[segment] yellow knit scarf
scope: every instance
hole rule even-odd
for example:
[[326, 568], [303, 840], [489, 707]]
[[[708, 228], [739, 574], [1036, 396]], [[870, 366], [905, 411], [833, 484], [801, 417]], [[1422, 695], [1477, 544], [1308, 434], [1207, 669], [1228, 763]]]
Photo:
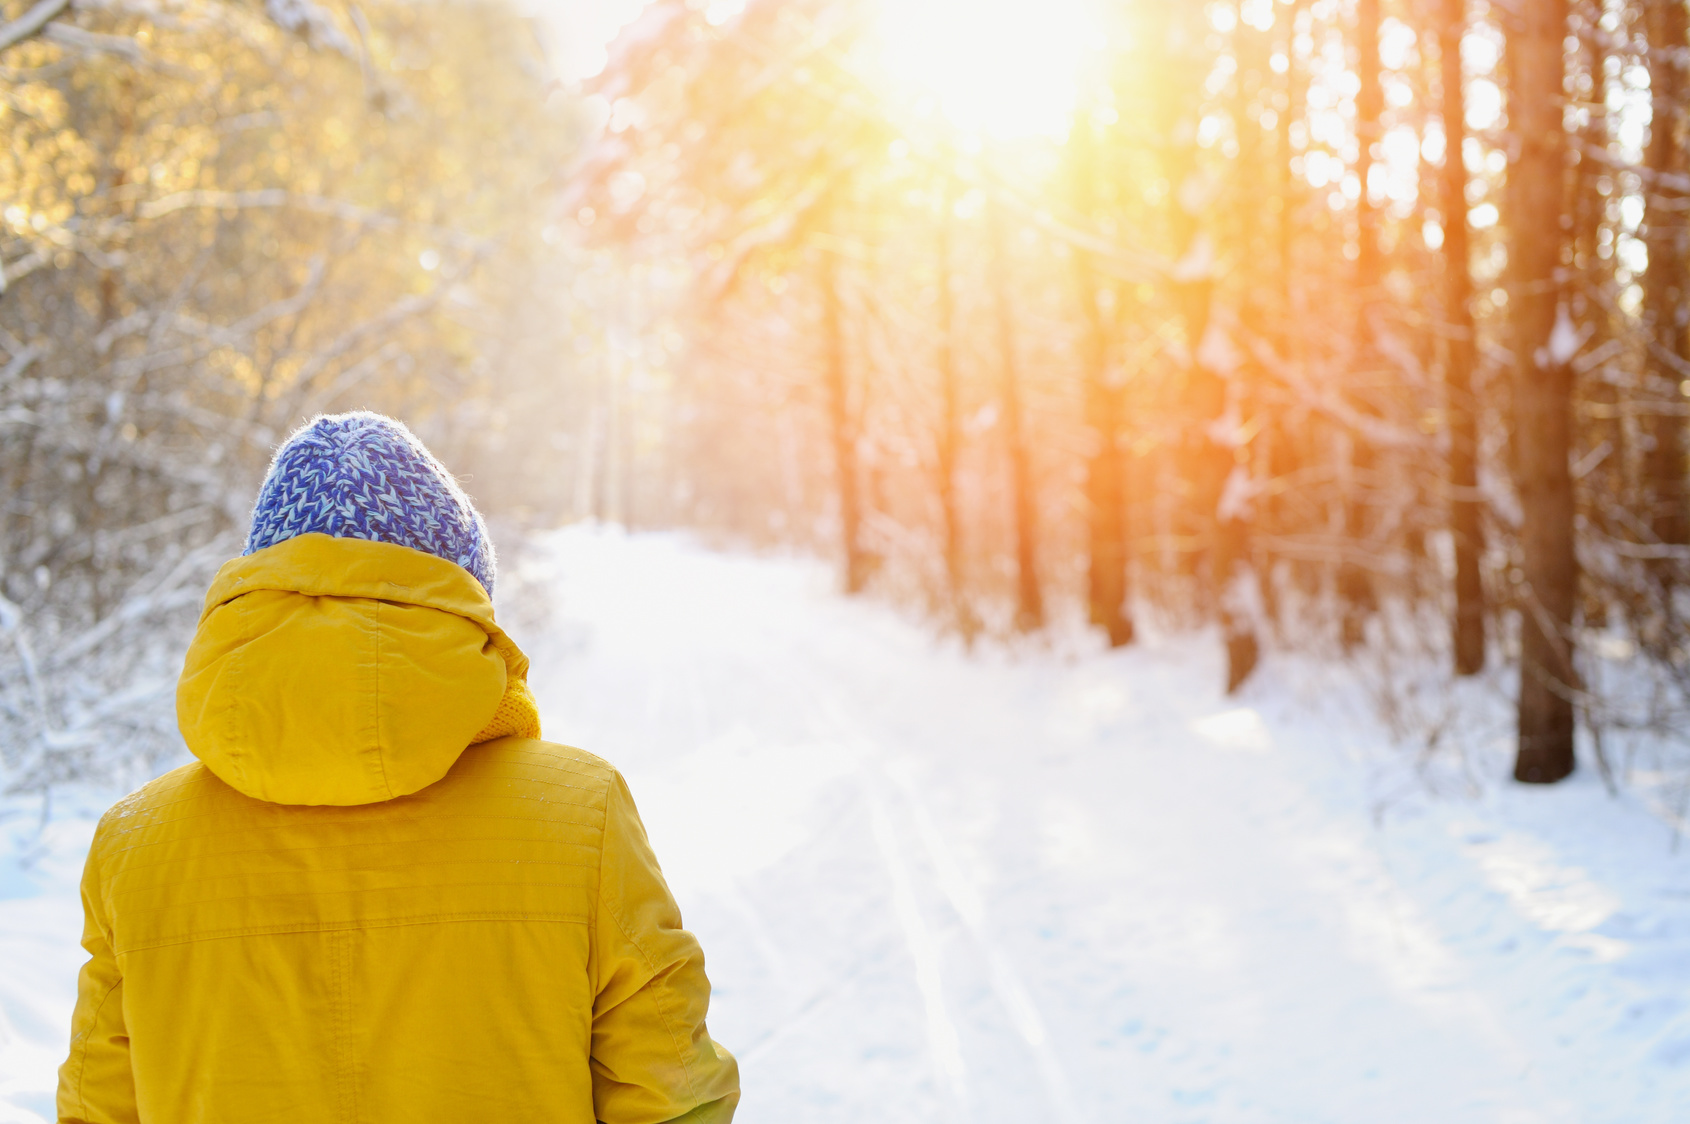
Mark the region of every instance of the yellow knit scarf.
[[537, 739], [542, 735], [536, 701], [525, 679], [511, 677], [507, 682], [506, 689], [490, 722], [471, 742], [472, 745], [507, 736]]

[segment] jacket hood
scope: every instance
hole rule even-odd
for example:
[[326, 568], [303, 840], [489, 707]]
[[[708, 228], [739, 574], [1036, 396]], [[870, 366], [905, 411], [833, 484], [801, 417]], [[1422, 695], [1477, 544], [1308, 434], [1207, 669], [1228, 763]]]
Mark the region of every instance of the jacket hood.
[[278, 804], [358, 806], [414, 793], [440, 779], [470, 744], [508, 733], [539, 734], [532, 698], [525, 685], [528, 660], [495, 622], [491, 603], [481, 584], [462, 566], [420, 551], [380, 542], [307, 533], [224, 564], [211, 585], [177, 690], [178, 722], [188, 747], [218, 778], [248, 796]]

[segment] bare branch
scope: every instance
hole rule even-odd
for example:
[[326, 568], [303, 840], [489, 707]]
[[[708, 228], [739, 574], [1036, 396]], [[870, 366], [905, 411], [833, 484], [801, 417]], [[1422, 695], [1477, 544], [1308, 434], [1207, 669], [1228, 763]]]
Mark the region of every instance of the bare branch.
[[62, 46], [86, 52], [108, 54], [136, 64], [148, 61], [148, 54], [141, 45], [133, 39], [126, 36], [95, 33], [73, 25], [60, 22], [47, 27], [41, 32], [43, 38]]
[[199, 189], [181, 191], [142, 203], [138, 209], [139, 216], [146, 219], [158, 218], [177, 211], [196, 208], [226, 210], [292, 207], [376, 229], [388, 230], [405, 229], [425, 231], [443, 239], [463, 246], [480, 247], [488, 245], [488, 240], [453, 228], [410, 222], [399, 217], [322, 196], [293, 193], [280, 187], [235, 192]]
[[35, 360], [46, 354], [49, 349], [43, 345], [30, 344], [23, 347], [14, 353], [4, 369], [0, 369], [0, 386], [4, 386], [22, 375]]
[[46, 25], [69, 7], [70, 0], [40, 0], [37, 4], [22, 16], [0, 28], [0, 52], [41, 32]]

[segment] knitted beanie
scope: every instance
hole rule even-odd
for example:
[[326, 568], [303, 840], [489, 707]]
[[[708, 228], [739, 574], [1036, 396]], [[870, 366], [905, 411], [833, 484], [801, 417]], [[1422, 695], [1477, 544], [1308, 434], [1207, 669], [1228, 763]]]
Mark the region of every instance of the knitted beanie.
[[319, 416], [299, 429], [279, 448], [258, 494], [244, 555], [306, 533], [384, 542], [412, 548], [456, 563], [471, 573], [491, 596], [495, 574], [495, 554], [482, 518], [451, 476], [402, 422], [368, 411]]

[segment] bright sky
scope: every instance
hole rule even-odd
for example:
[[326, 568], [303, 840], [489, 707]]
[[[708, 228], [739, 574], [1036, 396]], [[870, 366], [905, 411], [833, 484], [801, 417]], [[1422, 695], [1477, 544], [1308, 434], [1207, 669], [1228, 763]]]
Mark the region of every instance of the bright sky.
[[877, 28], [889, 77], [919, 103], [925, 99], [957, 127], [970, 134], [1006, 139], [1043, 135], [1057, 137], [1065, 135], [1087, 59], [1101, 44], [1102, 32], [1092, 0], [881, 0]]
[[[1101, 40], [1094, 0], [880, 0], [876, 27], [887, 78], [911, 104], [932, 107], [963, 132], [1002, 139], [1064, 135], [1078, 92], [1078, 80], [1088, 57]], [[596, 74], [606, 61], [605, 45], [643, 10], [647, 0], [524, 0], [526, 8], [550, 29], [550, 46], [560, 79], [570, 82]], [[710, 17], [730, 18], [742, 5], [739, 0], [699, 0]]]

